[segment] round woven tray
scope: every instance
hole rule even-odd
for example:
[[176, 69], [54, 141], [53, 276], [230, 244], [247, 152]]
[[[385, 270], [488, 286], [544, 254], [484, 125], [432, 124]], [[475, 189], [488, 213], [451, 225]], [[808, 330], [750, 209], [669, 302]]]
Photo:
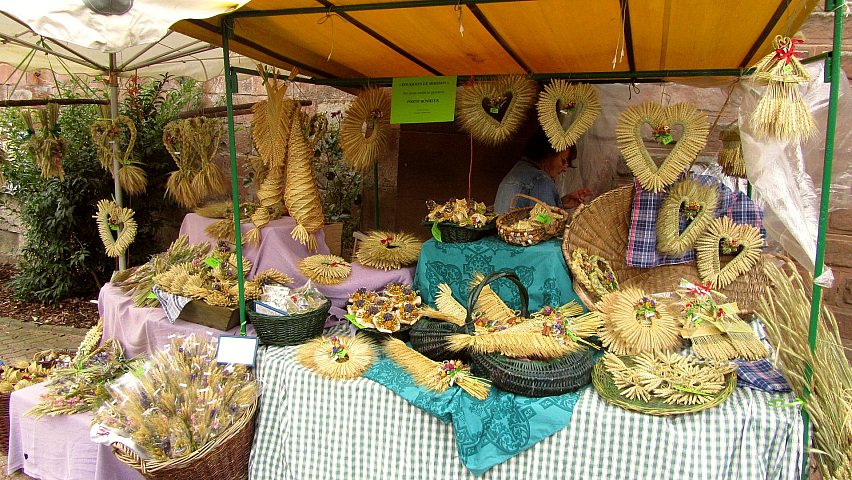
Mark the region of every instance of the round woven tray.
[[613, 382], [612, 377], [606, 370], [601, 359], [594, 366], [592, 373], [592, 383], [598, 394], [607, 402], [625, 409], [642, 413], [659, 416], [668, 416], [696, 412], [717, 406], [728, 398], [736, 386], [736, 373], [732, 372], [726, 376], [727, 383], [723, 389], [713, 397], [712, 401], [699, 405], [673, 405], [657, 400], [646, 402], [624, 398]]
[[[436, 227], [440, 230], [442, 243], [466, 243], [479, 240], [489, 235], [494, 231], [495, 227], [493, 219], [483, 227], [477, 228], [470, 226], [460, 226], [445, 222], [438, 222]], [[432, 230], [434, 222], [424, 221], [422, 224]]]
[[513, 207], [518, 198], [527, 199], [545, 207], [552, 212], [560, 214], [562, 219], [553, 219], [550, 224], [526, 229], [514, 228], [516, 222], [529, 218], [529, 214], [533, 207], [510, 208], [507, 212], [499, 216], [497, 220], [497, 226], [499, 237], [509, 244], [521, 246], [532, 246], [561, 234], [565, 227], [568, 217], [568, 213], [560, 208], [548, 205], [536, 198], [522, 194], [516, 194], [511, 203]]
[[120, 460], [140, 472], [146, 479], [163, 480], [218, 480], [247, 479], [249, 458], [254, 437], [255, 423], [258, 402], [257, 398], [241, 418], [213, 441], [184, 457], [167, 460], [141, 460], [136, 454], [120, 443], [112, 443], [114, 455]]
[[[681, 279], [696, 283], [702, 283], [695, 262], [647, 268], [629, 267], [626, 263], [626, 254], [629, 234], [634, 187], [628, 184], [605, 193], [586, 205], [580, 205], [574, 214], [572, 221], [565, 230], [562, 246], [563, 254], [567, 263], [571, 265], [571, 253], [577, 248], [584, 248], [588, 254], [600, 256], [609, 262], [621, 288], [636, 287], [651, 293], [671, 292], [677, 289]], [[757, 266], [739, 277], [726, 287], [718, 290], [727, 296], [729, 301], [736, 301], [741, 310], [752, 311], [757, 305], [768, 284], [768, 279], [763, 272], [764, 254]], [[593, 293], [585, 290], [576, 280], [573, 285], [579, 297], [590, 310], [596, 310], [594, 303], [598, 300]]]
[[258, 338], [262, 344], [274, 346], [288, 346], [301, 344], [322, 334], [331, 304], [327, 299], [324, 304], [317, 309], [304, 313], [285, 316], [276, 316], [261, 314], [250, 310], [246, 312], [250, 321], [254, 325]]

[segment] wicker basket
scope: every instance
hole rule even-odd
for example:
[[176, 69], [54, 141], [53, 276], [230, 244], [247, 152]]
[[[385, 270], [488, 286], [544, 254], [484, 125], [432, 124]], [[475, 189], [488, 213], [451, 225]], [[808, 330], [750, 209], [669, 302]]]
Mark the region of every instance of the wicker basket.
[[380, 343], [389, 337], [392, 337], [400, 340], [404, 342], [408, 342], [410, 338], [409, 336], [411, 327], [405, 326], [394, 332], [390, 333], [382, 332], [374, 328], [362, 328], [357, 330], [357, 333], [365, 336], [375, 342]]
[[597, 393], [607, 402], [625, 409], [658, 416], [667, 416], [701, 411], [719, 405], [730, 396], [736, 386], [736, 372], [726, 375], [726, 385], [720, 392], [714, 395], [711, 401], [700, 405], [673, 405], [657, 400], [646, 402], [638, 400], [629, 399], [621, 395], [614, 383], [610, 374], [605, 368], [601, 359], [594, 366], [592, 377], [592, 382]]
[[112, 444], [115, 457], [140, 472], [146, 479], [165, 480], [218, 480], [247, 479], [249, 459], [254, 436], [255, 420], [257, 409], [257, 399], [241, 418], [221, 435], [198, 450], [184, 457], [162, 461], [154, 460], [141, 460], [137, 455], [122, 444], [116, 443]]
[[[606, 192], [586, 205], [581, 205], [575, 212], [572, 220], [565, 230], [562, 246], [563, 254], [567, 263], [571, 265], [571, 253], [578, 247], [584, 248], [590, 255], [600, 256], [609, 262], [621, 288], [636, 287], [650, 293], [670, 292], [676, 290], [682, 278], [694, 283], [702, 283], [695, 262], [646, 268], [629, 267], [626, 263], [626, 254], [629, 235], [634, 188], [631, 184]], [[730, 301], [736, 301], [743, 311], [752, 311], [757, 305], [768, 284], [768, 279], [763, 272], [764, 254], [759, 264], [749, 272], [740, 276], [729, 285], [718, 290], [727, 296]], [[576, 280], [573, 285], [579, 297], [590, 310], [595, 310], [595, 294], [587, 291]]]
[[[568, 213], [560, 208], [548, 205], [533, 197], [522, 194], [516, 194], [513, 198], [510, 210], [498, 217], [497, 226], [499, 236], [507, 243], [520, 246], [529, 246], [537, 244], [561, 234], [565, 227], [568, 217]], [[532, 207], [513, 208], [518, 198], [527, 199], [545, 207], [550, 211], [562, 216], [560, 220], [554, 219], [549, 224], [525, 229], [514, 228], [514, 224], [520, 220], [528, 219]]]
[[308, 312], [284, 316], [275, 316], [263, 314], [252, 311], [247, 311], [248, 318], [254, 326], [260, 342], [265, 345], [276, 346], [288, 346], [301, 344], [322, 334], [331, 304], [327, 298], [321, 307]]
[[[474, 374], [488, 378], [496, 388], [509, 392], [531, 397], [558, 395], [574, 391], [590, 383], [590, 374], [593, 363], [593, 355], [589, 349], [585, 349], [548, 361], [517, 359], [494, 353], [470, 353]], [[468, 300], [468, 311], [465, 324], [465, 331], [470, 335], [476, 334], [472, 313], [481, 291], [486, 285], [500, 278], [506, 278], [512, 281], [517, 287], [523, 302], [522, 317], [528, 317], [526, 300], [529, 298], [527, 292], [514, 272], [503, 271], [490, 274], [472, 291]]]
[[[492, 221], [480, 228], [476, 228], [471, 226], [460, 226], [445, 222], [438, 222], [437, 227], [440, 232], [442, 243], [466, 243], [479, 240], [489, 235], [495, 228], [494, 222]], [[424, 221], [423, 225], [427, 227], [431, 230], [435, 222]]]
[[434, 320], [428, 317], [422, 317], [414, 325], [410, 332], [410, 340], [412, 348], [429, 358], [436, 361], [442, 361], [452, 359], [458, 359], [464, 361], [469, 361], [469, 355], [465, 352], [455, 352], [449, 349], [446, 338], [451, 335], [463, 333], [465, 328], [446, 321]]
[[11, 393], [0, 393], [0, 450], [4, 455], [8, 453], [9, 435], [9, 424], [10, 420], [9, 415], [9, 406]]

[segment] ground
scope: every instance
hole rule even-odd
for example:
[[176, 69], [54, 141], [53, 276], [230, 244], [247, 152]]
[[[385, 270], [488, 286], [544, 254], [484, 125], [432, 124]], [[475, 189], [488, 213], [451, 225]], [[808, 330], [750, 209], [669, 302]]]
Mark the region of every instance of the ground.
[[[88, 328], [97, 323], [98, 317], [96, 298], [74, 298], [66, 299], [53, 305], [45, 305], [38, 302], [26, 302], [13, 299], [11, 291], [7, 284], [12, 277], [17, 274], [17, 270], [14, 266], [6, 264], [0, 264], [0, 317], [17, 319], [22, 321], [45, 325], [59, 325], [83, 328]], [[0, 356], [4, 352], [0, 351]]]

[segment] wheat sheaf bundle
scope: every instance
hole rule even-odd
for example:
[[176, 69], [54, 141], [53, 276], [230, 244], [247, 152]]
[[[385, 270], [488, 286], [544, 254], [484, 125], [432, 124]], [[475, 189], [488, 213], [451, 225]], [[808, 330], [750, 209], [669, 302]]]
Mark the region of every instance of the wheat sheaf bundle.
[[666, 352], [675, 350], [681, 346], [681, 338], [679, 334], [679, 325], [672, 316], [645, 292], [637, 288], [627, 288], [607, 295], [596, 305], [604, 321], [598, 334], [604, 346], [617, 355], [634, 355], [645, 352]]
[[163, 130], [163, 144], [179, 169], [170, 173], [165, 189], [178, 203], [188, 208], [196, 206], [200, 200], [210, 195], [225, 193], [227, 186], [225, 174], [213, 161], [219, 145], [223, 131], [221, 124], [216, 120], [203, 117], [195, 117], [186, 119], [171, 121]]
[[[657, 220], [657, 250], [670, 256], [682, 256], [692, 249], [700, 235], [705, 232], [713, 221], [718, 201], [718, 188], [714, 185], [703, 185], [691, 178], [685, 178], [673, 186], [660, 208]], [[684, 230], [680, 231], [681, 217], [685, 217], [689, 220]]]
[[[811, 301], [809, 297], [812, 283], [809, 277], [805, 283], [793, 262], [788, 261], [780, 268], [767, 262], [766, 273], [771, 280], [771, 286], [761, 299], [756, 311], [765, 324], [768, 337], [777, 350], [777, 365], [797, 396], [805, 399], [804, 408], [809, 413], [814, 425], [813, 434], [814, 450], [822, 452], [817, 463], [824, 479], [852, 479], [852, 379], [852, 369], [844, 351], [843, 343], [835, 317], [825, 304], [820, 307], [816, 333], [816, 342], [813, 351], [809, 347]], [[803, 365], [811, 366], [812, 376], [809, 381], [803, 373]]]
[[[540, 94], [537, 109], [539, 121], [553, 148], [557, 151], [562, 151], [575, 144], [580, 137], [592, 126], [601, 112], [601, 109], [596, 89], [588, 84], [572, 84], [560, 79], [553, 79]], [[570, 125], [563, 125], [558, 114], [560, 110], [573, 117]]]
[[434, 361], [409, 347], [400, 340], [389, 336], [384, 345], [385, 355], [411, 375], [416, 383], [426, 389], [440, 393], [445, 392], [451, 385], [457, 385], [475, 398], [482, 400], [488, 397], [490, 385], [487, 380], [472, 375], [468, 367], [458, 360], [450, 360], [442, 362]]
[[728, 361], [737, 358], [737, 350], [724, 332], [715, 326], [712, 322], [706, 321], [695, 322], [688, 320], [684, 320], [684, 328], [681, 333], [684, 338], [690, 340], [693, 353], [699, 358], [714, 361]]
[[718, 162], [725, 174], [733, 177], [746, 178], [746, 170], [741, 141], [738, 122], [734, 122], [719, 133], [719, 137], [722, 142], [722, 146], [719, 153]]
[[[702, 282], [709, 282], [716, 288], [724, 288], [738, 277], [754, 268], [760, 259], [763, 242], [763, 238], [760, 232], [756, 227], [745, 224], [737, 224], [727, 217], [721, 217], [714, 220], [703, 235], [696, 241], [697, 265]], [[721, 266], [720, 255], [720, 244], [725, 242], [729, 243], [732, 248], [743, 248], [723, 267]]]
[[22, 114], [30, 137], [26, 144], [28, 151], [40, 169], [41, 175], [45, 179], [56, 177], [63, 181], [65, 174], [62, 161], [68, 141], [58, 134], [59, 106], [54, 103], [48, 103], [44, 109], [38, 110], [40, 129], [36, 132], [30, 109], [24, 110]]
[[[137, 130], [134, 122], [128, 116], [120, 115], [114, 119], [101, 119], [93, 123], [90, 129], [91, 136], [97, 148], [99, 160], [103, 168], [115, 176], [114, 165], [115, 159], [120, 167], [117, 174], [121, 188], [130, 195], [136, 195], [144, 192], [147, 187], [147, 179], [144, 170], [138, 166], [138, 162], [132, 160], [133, 149], [137, 138]], [[122, 130], [127, 130], [126, 136]]]
[[333, 255], [315, 255], [304, 258], [300, 261], [298, 266], [301, 273], [314, 282], [325, 285], [335, 285], [344, 281], [351, 274], [351, 266], [343, 258]]
[[438, 292], [435, 297], [435, 304], [439, 312], [457, 320], [452, 322], [457, 324], [464, 325], [465, 318], [467, 314], [467, 309], [454, 298], [451, 287], [445, 283], [441, 283], [437, 286]]
[[[502, 76], [493, 81], [478, 82], [462, 87], [457, 99], [457, 119], [462, 129], [470, 133], [473, 138], [482, 143], [490, 145], [498, 145], [506, 142], [515, 134], [525, 120], [527, 111], [535, 100], [537, 89], [536, 82], [525, 76]], [[503, 113], [502, 119], [495, 118], [488, 113], [486, 109], [497, 115]]]
[[297, 112], [293, 116], [288, 147], [288, 162], [284, 198], [287, 209], [297, 224], [291, 234], [292, 238], [308, 247], [309, 251], [315, 252], [317, 248], [315, 233], [323, 228], [324, 218], [319, 191], [311, 162], [314, 153], [309, 150], [306, 140], [302, 134], [301, 117]]
[[[109, 257], [120, 257], [134, 240], [137, 232], [137, 225], [133, 216], [135, 212], [131, 208], [119, 207], [113, 200], [100, 200], [97, 205], [97, 213], [95, 217], [97, 221], [99, 235], [104, 245], [106, 253]], [[119, 232], [115, 238], [112, 233], [113, 229]]]
[[[665, 187], [675, 182], [680, 175], [705, 147], [709, 130], [705, 114], [700, 113], [694, 104], [680, 103], [665, 107], [655, 102], [646, 102], [627, 109], [621, 114], [616, 129], [616, 141], [627, 165], [644, 189], [654, 192], [664, 191]], [[672, 139], [669, 131], [679, 124], [683, 129], [683, 133], [661, 165], [657, 166], [644, 144], [641, 134], [641, 127], [648, 123], [654, 131], [654, 138], [667, 138], [670, 144]]]
[[391, 101], [389, 94], [383, 88], [369, 88], [360, 92], [346, 112], [340, 127], [339, 136], [340, 145], [343, 151], [345, 160], [353, 169], [363, 172], [371, 168], [386, 152], [389, 146], [390, 126], [389, 122]]
[[[481, 289], [474, 308], [475, 311], [474, 316], [479, 317], [498, 322], [502, 322], [518, 316], [515, 311], [508, 307], [492, 288], [490, 285], [486, 285]], [[472, 276], [468, 286], [472, 290], [482, 283], [486, 277], [482, 273], [478, 272]]]
[[358, 262], [367, 267], [385, 270], [397, 269], [417, 263], [423, 242], [412, 235], [400, 232], [373, 231], [366, 234], [360, 243], [356, 256]]
[[299, 347], [296, 354], [297, 360], [305, 367], [323, 377], [340, 380], [360, 377], [371, 367], [377, 355], [372, 341], [360, 334], [354, 337], [323, 336], [311, 340]]

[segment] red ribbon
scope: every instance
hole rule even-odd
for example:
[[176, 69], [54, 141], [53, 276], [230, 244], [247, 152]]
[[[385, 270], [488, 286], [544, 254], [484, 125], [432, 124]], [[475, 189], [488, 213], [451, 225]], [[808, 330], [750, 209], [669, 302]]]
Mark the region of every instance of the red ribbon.
[[380, 240], [380, 243], [384, 245], [390, 244], [393, 240], [393, 237], [387, 237], [387, 238]]
[[787, 63], [790, 63], [792, 56], [801, 56], [804, 52], [796, 52], [796, 44], [802, 44], [804, 40], [793, 38], [791, 38], [790, 41], [789, 49], [782, 47], [775, 50], [775, 54], [772, 60], [783, 60]]
[[709, 294], [712, 288], [712, 282], [707, 282], [705, 285], [699, 283], [695, 284], [694, 283], [694, 287], [688, 289], [688, 293], [693, 294]]

